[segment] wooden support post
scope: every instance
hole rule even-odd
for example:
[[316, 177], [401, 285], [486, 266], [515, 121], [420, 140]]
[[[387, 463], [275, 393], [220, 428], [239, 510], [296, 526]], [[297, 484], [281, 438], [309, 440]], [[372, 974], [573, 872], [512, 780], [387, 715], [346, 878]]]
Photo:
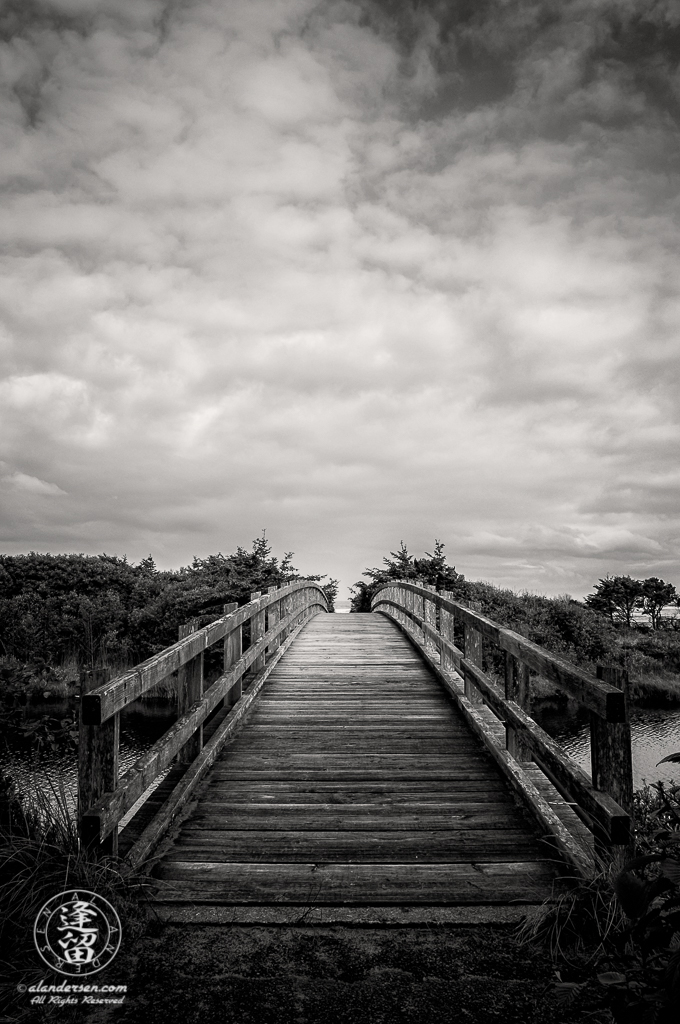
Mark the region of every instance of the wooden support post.
[[[466, 660], [481, 668], [483, 667], [482, 648], [482, 636], [480, 632], [466, 624], [464, 628], [464, 647]], [[464, 673], [465, 695], [472, 704], [484, 704], [483, 698], [473, 681]], [[470, 602], [468, 606], [474, 610], [480, 610], [479, 602]]]
[[[251, 619], [251, 646], [254, 646], [265, 633], [265, 609], [262, 610], [253, 615]], [[254, 674], [258, 673], [264, 668], [265, 662], [265, 656], [264, 651], [256, 659], [253, 664], [252, 669]], [[250, 601], [257, 601], [261, 596], [261, 592], [257, 591], [250, 594]]]
[[[282, 599], [280, 603], [280, 610], [282, 618], [286, 618], [291, 614], [292, 606], [292, 594], [287, 594]], [[291, 627], [287, 626], [283, 631], [280, 638], [282, 644], [289, 634]]]
[[[203, 696], [204, 674], [204, 652], [200, 654], [178, 669], [177, 688], [177, 710], [178, 718], [183, 716], [191, 707], [195, 703], [201, 700]], [[181, 749], [177, 756], [177, 764], [191, 764], [200, 753], [203, 745], [203, 725], [201, 724], [191, 738]], [[193, 621], [179, 627], [178, 632], [180, 641], [197, 630], [197, 622]]]
[[[424, 597], [423, 602], [423, 619], [432, 629], [436, 630], [437, 609], [434, 601]], [[429, 648], [431, 652], [438, 653], [434, 641], [424, 633], [424, 640], [425, 646]], [[424, 589], [432, 593], [436, 593], [436, 588], [432, 585], [424, 584]]]
[[[242, 626], [240, 625], [225, 635], [224, 644], [224, 656], [223, 669], [225, 674], [242, 656]], [[223, 706], [227, 708], [232, 707], [240, 698], [242, 694], [242, 680], [238, 679], [234, 684], [223, 700]], [[232, 602], [223, 606], [224, 615], [229, 614], [237, 610], [238, 602]]]
[[[633, 784], [631, 738], [631, 730], [628, 720], [622, 723], [609, 723], [591, 711], [590, 731], [591, 735], [591, 775], [594, 788], [612, 797], [628, 814], [632, 814], [633, 798]], [[626, 672], [614, 666], [597, 666], [596, 670], [597, 678], [613, 685], [624, 691], [626, 708], [626, 720], [628, 716], [628, 677]], [[630, 843], [619, 851], [620, 858], [625, 859], [633, 854], [632, 836]], [[604, 850], [602, 840], [599, 836], [599, 845]]]
[[[413, 613], [422, 620], [424, 617], [424, 599], [422, 595], [417, 593], [413, 593], [414, 602], [413, 603]], [[417, 623], [413, 622], [412, 625], [417, 637], [422, 641], [424, 640], [424, 635], [421, 627]]]
[[[505, 698], [514, 701], [528, 714], [530, 713], [530, 675], [529, 668], [506, 650], [505, 655]], [[518, 761], [528, 761], [532, 760], [530, 748], [522, 739], [520, 734], [510, 726], [506, 725], [506, 746], [509, 753]]]
[[[281, 602], [279, 601], [268, 606], [267, 611], [267, 631], [275, 627], [281, 619]], [[271, 656], [280, 645], [280, 639], [276, 638], [267, 648], [267, 655]], [[268, 588], [267, 594], [271, 595], [280, 588], [273, 586]]]
[[406, 615], [406, 623], [410, 629], [416, 628], [411, 617], [414, 612], [415, 606], [415, 596], [413, 592], [406, 589], [405, 594], [406, 602], [405, 600], [406, 609], [410, 614]]
[[[442, 606], [440, 609], [440, 627], [439, 632], [444, 639], [454, 645], [454, 629], [455, 621], [454, 614]], [[441, 667], [444, 671], [451, 672], [454, 667], [453, 659], [446, 649], [442, 648], [440, 660]], [[441, 596], [446, 599], [451, 600], [452, 596], [451, 592], [446, 591], [442, 591]]]
[[97, 820], [84, 817], [84, 813], [106, 793], [114, 790], [118, 782], [120, 717], [118, 712], [101, 725], [84, 724], [82, 716], [82, 695], [110, 681], [110, 671], [107, 667], [83, 673], [81, 687], [78, 758], [78, 815], [81, 843], [97, 855], [118, 856], [118, 831], [116, 826], [102, 841]]

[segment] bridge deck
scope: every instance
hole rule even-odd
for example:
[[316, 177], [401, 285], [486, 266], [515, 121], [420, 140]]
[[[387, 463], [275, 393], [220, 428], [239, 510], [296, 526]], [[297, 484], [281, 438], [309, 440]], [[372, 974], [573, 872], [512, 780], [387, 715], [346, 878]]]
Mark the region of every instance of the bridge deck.
[[156, 867], [158, 905], [168, 919], [209, 919], [204, 908], [258, 906], [452, 906], [538, 903], [549, 894], [557, 869], [549, 847], [539, 839], [531, 818], [517, 806], [494, 763], [468, 729], [439, 683], [395, 625], [380, 615], [320, 615], [310, 622], [272, 672], [246, 725], [213, 766], [187, 816], [169, 838]]

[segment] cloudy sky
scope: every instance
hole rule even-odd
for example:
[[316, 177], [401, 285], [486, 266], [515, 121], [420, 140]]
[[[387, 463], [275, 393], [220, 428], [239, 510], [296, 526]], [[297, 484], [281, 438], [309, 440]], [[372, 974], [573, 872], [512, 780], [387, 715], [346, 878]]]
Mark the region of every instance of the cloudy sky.
[[403, 539], [416, 554], [443, 540], [451, 562], [469, 577], [542, 592], [583, 595], [604, 572], [662, 576], [680, 586], [680, 339], [680, 74], [679, 0], [13, 0], [0, 0], [0, 494], [0, 550], [126, 554], [135, 561], [151, 552], [163, 568], [250, 543], [262, 531], [305, 572], [327, 572], [349, 585]]

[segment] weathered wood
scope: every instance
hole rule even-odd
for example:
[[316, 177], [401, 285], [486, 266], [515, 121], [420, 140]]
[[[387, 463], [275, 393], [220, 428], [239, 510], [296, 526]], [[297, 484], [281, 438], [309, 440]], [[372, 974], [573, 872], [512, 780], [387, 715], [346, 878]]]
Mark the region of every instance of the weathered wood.
[[[593, 786], [609, 796], [630, 814], [633, 806], [633, 785], [631, 731], [629, 722], [609, 723], [591, 712], [590, 732], [591, 736], [591, 761]], [[621, 689], [626, 697], [627, 678], [625, 672], [612, 666], [597, 666], [598, 677]]]
[[495, 860], [536, 860], [541, 858], [535, 843], [522, 830], [509, 828], [495, 831], [490, 849], [490, 832], [484, 829], [443, 829], [414, 831], [346, 830], [339, 831], [249, 830], [204, 829], [185, 830], [174, 846], [176, 858], [184, 861], [207, 860], [215, 862], [282, 861], [288, 863], [308, 862], [312, 844], [317, 863], [357, 863], [413, 861], [424, 863], [466, 863], [486, 859], [490, 853]]
[[[482, 669], [483, 657], [482, 634], [467, 621], [464, 625], [464, 653], [466, 661]], [[466, 697], [474, 704], [483, 704], [483, 697], [475, 685], [474, 678], [470, 674], [464, 672], [464, 684]]]
[[523, 802], [532, 813], [561, 854], [581, 878], [590, 878], [596, 872], [590, 852], [572, 834], [540, 793], [531, 778], [523, 770], [521, 766], [508, 751], [501, 748], [489, 732], [480, 707], [473, 704], [453, 685], [451, 680], [441, 673], [443, 681], [458, 704], [472, 730], [483, 742]]
[[166, 883], [160, 892], [164, 901], [180, 900], [184, 902], [267, 902], [355, 903], [403, 903], [407, 891], [410, 903], [481, 903], [508, 902], [533, 903], [551, 880], [554, 870], [551, 864], [533, 861], [462, 864], [231, 864], [227, 863], [166, 861], [159, 866], [159, 874]]
[[[178, 719], [182, 718], [196, 702], [200, 702], [203, 695], [204, 671], [204, 655], [202, 651], [197, 657], [186, 663], [178, 669], [177, 690], [177, 709]], [[177, 756], [178, 763], [185, 764], [191, 763], [199, 754], [203, 744], [203, 726], [201, 722], [193, 735], [180, 750]], [[180, 626], [178, 640], [183, 639], [196, 631], [196, 623], [192, 622]]]
[[[100, 724], [198, 655], [223, 638], [232, 628], [250, 620], [254, 614], [262, 614], [269, 603], [279, 600], [278, 596], [266, 596], [259, 599], [257, 605], [247, 604], [228, 616], [223, 616], [108, 683], [83, 696], [83, 720], [88, 724]], [[306, 603], [298, 614], [304, 617], [316, 610], [327, 610], [324, 592], [315, 584], [304, 581], [287, 585], [283, 590], [294, 596], [304, 591]]]
[[[437, 594], [436, 599], [439, 608], [445, 607], [454, 613], [464, 625], [469, 625], [488, 638], [501, 649], [510, 653], [539, 674], [555, 683], [589, 709], [611, 722], [625, 721], [625, 705], [622, 693], [616, 687], [589, 676], [558, 656], [550, 653], [513, 631], [499, 626], [480, 612], [467, 608], [458, 602], [449, 600]], [[394, 604], [379, 591], [373, 598], [373, 609]], [[416, 596], [422, 588], [404, 581], [399, 583], [399, 589], [411, 592]], [[415, 617], [418, 618], [418, 608], [416, 600]], [[398, 604], [399, 609], [403, 609], [404, 604]]]
[[[505, 652], [505, 698], [513, 701], [523, 710], [529, 714], [531, 697], [530, 690], [530, 673], [529, 668], [508, 652]], [[531, 761], [531, 751], [519, 732], [506, 722], [506, 745], [510, 754], [518, 761]]]
[[[267, 609], [267, 630], [272, 629], [280, 619], [281, 615], [281, 601], [269, 605]], [[279, 639], [277, 636], [272, 644], [267, 647], [266, 653], [268, 657], [272, 655], [279, 645]], [[279, 588], [275, 587], [268, 587], [267, 594], [270, 595], [275, 594]]]
[[[114, 791], [107, 791], [94, 807], [87, 812], [88, 822], [84, 822], [84, 827], [94, 827], [94, 818], [99, 822], [98, 827], [102, 836], [108, 833], [149, 787], [157, 776], [171, 761], [197, 728], [223, 699], [234, 683], [255, 661], [259, 655], [260, 645], [248, 649], [235, 666], [225, 675], [219, 678], [205, 693], [200, 703], [196, 704], [166, 732], [162, 738], [131, 767], [119, 781]], [[275, 630], [270, 634], [264, 634], [259, 644], [264, 647], [273, 637]], [[279, 623], [275, 629], [280, 629], [284, 623]], [[269, 674], [264, 670], [264, 678]]]
[[88, 809], [98, 801], [104, 793], [114, 788], [118, 780], [119, 760], [120, 716], [116, 714], [101, 726], [84, 723], [82, 713], [83, 695], [90, 690], [107, 682], [110, 674], [109, 668], [101, 668], [83, 673], [81, 681], [78, 756], [78, 813], [79, 831], [83, 844], [92, 851], [104, 855], [116, 856], [118, 851], [118, 838], [117, 829], [103, 838], [97, 822], [85, 816]]
[[[513, 702], [505, 699], [496, 686], [478, 667], [465, 659], [461, 659], [462, 670], [471, 676], [489, 706], [499, 718], [520, 731], [523, 739], [535, 757], [554, 779], [591, 818], [596, 827], [615, 845], [627, 844], [630, 828], [630, 818], [624, 810], [608, 796], [595, 790], [587, 776], [573, 760], [520, 708]], [[425, 648], [421, 648], [423, 655], [457, 700], [460, 694], [430, 656]], [[411, 636], [412, 642], [418, 645], [418, 637], [412, 631]]]
[[[362, 616], [324, 616], [309, 623], [273, 673], [263, 703], [212, 769], [195, 805], [160, 863], [159, 874], [172, 862], [181, 865], [174, 895], [163, 887], [156, 896], [159, 909], [175, 900], [200, 903], [289, 902], [284, 886], [261, 887], [250, 871], [253, 861], [274, 860], [271, 878], [309, 863], [336, 864], [350, 884], [338, 881], [325, 898], [331, 905], [361, 903], [372, 891], [367, 882], [363, 896], [345, 869], [372, 866], [381, 903], [392, 891], [384, 878], [392, 856], [402, 863], [398, 897], [389, 895], [388, 901], [408, 904], [472, 902], [493, 905], [533, 891], [535, 900], [546, 897], [556, 867], [544, 860], [555, 856], [533, 835], [489, 760], [474, 742], [441, 691], [388, 620]], [[204, 877], [205, 892], [198, 896], [189, 865], [207, 862], [245, 871], [237, 889], [210, 869]], [[449, 880], [445, 894], [417, 875], [422, 865], [439, 866]], [[400, 649], [406, 669], [397, 676], [386, 653]], [[456, 883], [456, 864], [478, 885], [474, 900], [467, 884]], [[485, 865], [509, 864], [501, 875]], [[344, 666], [338, 676], [335, 661], [340, 654]], [[468, 873], [470, 863], [486, 866]], [[365, 661], [373, 661], [374, 670], [366, 672]], [[515, 879], [511, 886], [496, 879]]]
[[[266, 631], [265, 616], [264, 606], [261, 611], [256, 612], [251, 619], [251, 628], [250, 641], [252, 646], [257, 645]], [[253, 664], [253, 670], [257, 673], [264, 667], [265, 661], [265, 653], [263, 649], [262, 652], [255, 660]], [[262, 596], [261, 592], [257, 591], [250, 594], [251, 603], [258, 605]]]
[[[240, 624], [227, 632], [224, 639], [224, 658], [223, 662], [224, 674], [228, 673], [231, 668], [239, 662], [242, 656], [242, 625]], [[224, 696], [224, 707], [232, 707], [240, 699], [242, 692], [242, 680], [240, 676]], [[224, 615], [231, 615], [238, 609], [237, 601], [224, 605]]]
[[149, 857], [167, 831], [169, 826], [184, 806], [227, 742], [234, 736], [252, 707], [268, 676], [295, 638], [297, 631], [293, 631], [268, 665], [250, 687], [248, 693], [241, 696], [228, 715], [210, 738], [203, 749], [172, 791], [159, 811], [127, 854], [126, 861], [132, 866], [137, 866]]

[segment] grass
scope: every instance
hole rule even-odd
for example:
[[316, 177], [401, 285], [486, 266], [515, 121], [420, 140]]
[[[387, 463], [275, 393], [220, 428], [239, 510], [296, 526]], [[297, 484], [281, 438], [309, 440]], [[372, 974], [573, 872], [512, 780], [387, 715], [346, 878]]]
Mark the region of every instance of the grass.
[[662, 670], [657, 670], [631, 679], [631, 701], [638, 706], [653, 708], [672, 708], [680, 706], [680, 675]]
[[33, 943], [33, 924], [42, 904], [66, 889], [81, 888], [96, 892], [110, 901], [120, 916], [124, 934], [128, 941], [133, 941], [142, 934], [146, 925], [140, 912], [140, 900], [144, 899], [146, 880], [140, 876], [127, 873], [110, 860], [98, 860], [80, 847], [75, 823], [69, 813], [63, 785], [57, 785], [49, 796], [36, 790], [28, 807], [21, 799], [13, 783], [5, 775], [0, 775], [0, 951], [0, 973], [8, 979], [0, 1010], [10, 1011], [14, 1015], [5, 1019], [20, 1021], [32, 1019], [33, 1010], [27, 1000], [23, 1004], [17, 999], [16, 984], [32, 985], [43, 979], [54, 980], [39, 957]]

